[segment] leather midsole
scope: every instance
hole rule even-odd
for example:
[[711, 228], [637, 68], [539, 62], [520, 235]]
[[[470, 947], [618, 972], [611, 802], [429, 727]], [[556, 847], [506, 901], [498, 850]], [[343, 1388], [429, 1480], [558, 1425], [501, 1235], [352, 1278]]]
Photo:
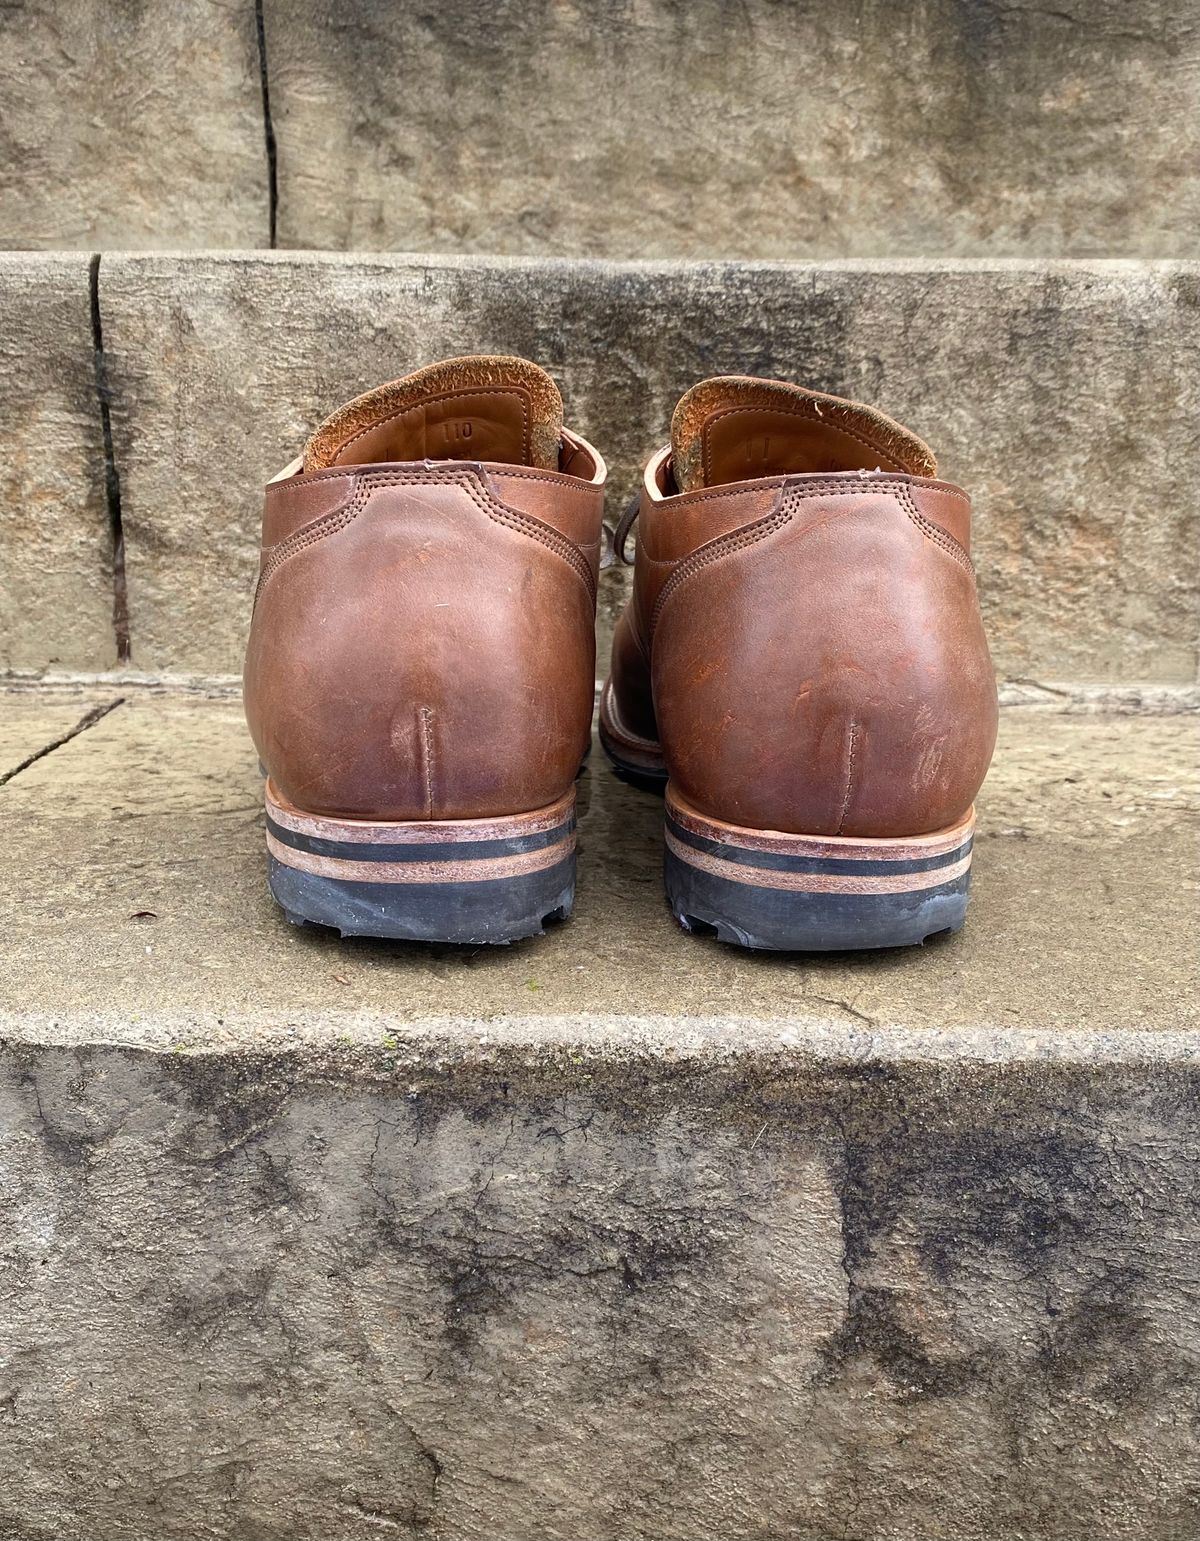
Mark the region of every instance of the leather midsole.
[[343, 819], [305, 813], [291, 805], [268, 783], [266, 794], [268, 851], [282, 864], [313, 875], [346, 881], [396, 884], [469, 883], [521, 876], [552, 868], [574, 854], [576, 843], [574, 790], [547, 808], [500, 818], [398, 822]]
[[711, 875], [751, 886], [812, 893], [873, 894], [916, 892], [956, 881], [970, 871], [975, 823], [974, 809], [952, 827], [917, 836], [878, 838], [808, 835], [744, 828], [700, 813], [668, 786], [666, 796], [666, 844], [673, 857]]

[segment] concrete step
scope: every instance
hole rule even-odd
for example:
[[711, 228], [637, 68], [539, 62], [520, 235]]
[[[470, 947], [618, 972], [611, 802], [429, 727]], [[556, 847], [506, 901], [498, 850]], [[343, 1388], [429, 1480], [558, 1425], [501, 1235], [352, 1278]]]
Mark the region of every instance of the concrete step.
[[1065, 717], [1042, 708], [1003, 712], [1000, 751], [981, 803], [973, 912], [961, 937], [914, 952], [824, 959], [759, 958], [686, 936], [668, 919], [659, 879], [661, 803], [614, 781], [597, 757], [584, 777], [578, 917], [541, 940], [498, 952], [349, 942], [287, 927], [265, 892], [260, 783], [235, 699], [64, 693], [6, 695], [0, 717], [2, 897], [7, 965], [0, 976], [4, 1444], [3, 1528], [24, 1537], [199, 1536], [656, 1537], [1190, 1538], [1199, 1520], [1196, 1150], [1200, 1124], [1194, 861], [1198, 719]]
[[86, 254], [66, 254], [0, 257], [0, 357], [5, 387], [0, 395], [0, 434], [9, 451], [0, 456], [0, 497], [4, 511], [0, 539], [0, 670], [103, 669], [117, 662], [113, 620], [113, 531], [105, 494], [105, 453], [97, 390], [90, 301], [90, 264]]
[[33, 1], [4, 10], [0, 81], [7, 112], [0, 189], [0, 242], [10, 246], [258, 246], [275, 230], [281, 245], [633, 257], [787, 257], [914, 254], [1183, 256], [1192, 253], [1200, 203], [1200, 62], [1192, 0], [1079, 0], [1074, 6], [934, 0], [898, 11], [888, 0], [821, 6], [743, 0], [734, 10], [716, 0], [611, 0], [603, 5], [456, 0], [399, 10], [378, 0], [241, 0], [117, 8], [102, 0]]
[[[395, 256], [377, 258], [246, 253], [226, 256], [104, 256], [96, 270], [72, 255], [0, 258], [0, 349], [21, 366], [0, 410], [7, 439], [20, 447], [0, 468], [9, 523], [3, 548], [4, 581], [19, 603], [0, 623], [1, 665], [11, 670], [98, 670], [115, 660], [109, 526], [120, 520], [125, 550], [117, 605], [137, 669], [209, 677], [239, 672], [257, 558], [261, 487], [330, 408], [361, 389], [439, 356], [471, 350], [518, 351], [543, 362], [562, 381], [570, 420], [599, 444], [613, 467], [610, 511], [615, 518], [647, 454], [664, 440], [674, 400], [694, 380], [721, 370], [777, 374], [875, 402], [932, 440], [946, 474], [976, 494], [976, 556], [996, 665], [1003, 680], [1194, 687], [1197, 667], [1198, 514], [1188, 489], [1200, 470], [1200, 388], [1193, 362], [1200, 344], [1200, 266], [1171, 263], [854, 262], [818, 264], [621, 264]], [[627, 576], [611, 573], [602, 600], [601, 659]], [[111, 410], [112, 466], [107, 465], [98, 386]]]

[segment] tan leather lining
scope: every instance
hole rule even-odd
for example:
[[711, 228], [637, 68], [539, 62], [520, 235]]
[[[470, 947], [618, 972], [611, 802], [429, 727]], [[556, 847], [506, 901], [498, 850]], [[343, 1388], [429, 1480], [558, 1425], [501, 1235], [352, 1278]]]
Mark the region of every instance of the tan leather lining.
[[921, 476], [936, 476], [936, 459], [922, 440], [872, 407], [783, 382], [728, 375], [701, 382], [682, 396], [672, 419], [672, 469], [679, 491], [786, 474], [818, 474], [859, 470], [891, 470]]
[[361, 428], [338, 449], [333, 464], [340, 465], [406, 462], [447, 459], [485, 460], [528, 465], [530, 454], [530, 401], [526, 390], [515, 387], [487, 391], [465, 390], [434, 395]]
[[302, 458], [306, 474], [333, 466], [446, 459], [498, 462], [558, 470], [562, 450], [563, 412], [561, 396], [552, 378], [532, 362], [514, 357], [483, 355], [444, 360], [387, 383], [352, 400], [326, 419], [309, 440]]

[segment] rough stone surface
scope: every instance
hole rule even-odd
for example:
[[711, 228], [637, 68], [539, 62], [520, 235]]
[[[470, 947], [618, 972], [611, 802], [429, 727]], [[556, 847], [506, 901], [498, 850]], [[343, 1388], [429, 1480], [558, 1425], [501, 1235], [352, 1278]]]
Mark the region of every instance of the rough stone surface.
[[[317, 929], [288, 929], [265, 888], [260, 780], [239, 703], [127, 692], [123, 705], [9, 782], [0, 794], [8, 865], [0, 904], [4, 931], [21, 964], [0, 987], [0, 1008], [146, 1017], [146, 1025], [176, 1024], [159, 1044], [225, 1045], [216, 1020], [244, 1021], [243, 1047], [256, 1028], [354, 1017], [391, 1022], [586, 1014], [597, 1017], [821, 1017], [884, 1029], [1154, 1031], [1200, 1024], [1200, 1003], [1192, 994], [1191, 822], [1200, 800], [1200, 717], [1066, 717], [1038, 708], [1005, 710], [995, 764], [981, 796], [971, 921], [961, 938], [929, 949], [804, 961], [773, 959], [691, 940], [675, 929], [660, 888], [662, 800], [618, 784], [598, 750], [580, 781], [582, 854], [577, 917], [568, 928], [518, 948], [469, 950], [341, 941]], [[23, 743], [37, 737], [38, 713], [53, 710], [44, 740], [58, 737], [64, 697], [13, 693], [0, 699]], [[120, 692], [79, 700], [78, 716]]]
[[[630, 257], [791, 257], [912, 254], [1189, 256], [1200, 211], [1200, 74], [1192, 0], [1082, 0], [1068, 11], [1042, 0], [923, 0], [900, 13], [886, 0], [849, 5], [608, 0], [600, 6], [550, 0], [456, 0], [398, 11], [384, 0], [263, 0], [282, 245]], [[266, 245], [269, 222], [268, 174], [254, 0], [148, 6], [128, 0], [17, 0], [0, 14], [0, 90], [7, 106], [0, 139], [0, 246], [207, 247]]]
[[[1002, 677], [1186, 684], [1196, 679], [1199, 545], [1195, 499], [1185, 490], [1200, 469], [1200, 396], [1194, 360], [1200, 341], [1200, 271], [1195, 264], [1055, 263], [607, 264], [406, 257], [360, 258], [249, 255], [182, 259], [148, 255], [105, 260], [101, 288], [126, 526], [134, 658], [139, 667], [223, 674], [239, 671], [256, 563], [261, 482], [295, 454], [311, 426], [347, 396], [437, 357], [468, 351], [521, 352], [550, 368], [563, 386], [570, 421], [597, 442], [612, 466], [610, 514], [616, 518], [647, 454], [662, 442], [678, 394], [705, 374], [736, 371], [782, 376], [876, 403], [934, 443], [944, 473], [976, 496], [976, 557], [995, 661]], [[621, 578], [611, 575], [602, 616], [619, 604]]]
[[81, 696], [74, 691], [64, 691], [31, 704], [20, 697], [0, 696], [0, 784], [14, 777], [26, 762], [44, 753], [67, 737], [96, 710], [118, 698], [108, 691], [97, 698]]
[[0, 257], [0, 444], [0, 595], [0, 670], [102, 669], [115, 661], [110, 524], [104, 492], [104, 457], [92, 343], [88, 259], [85, 255], [25, 255]]
[[267, 47], [279, 153], [281, 241], [294, 246], [636, 257], [806, 257], [895, 255], [1192, 256], [1200, 210], [1200, 73], [1196, 6], [1188, 0], [1084, 0], [1067, 8], [1040, 0], [926, 0], [899, 8], [889, 0], [844, 5], [708, 0], [612, 0], [599, 6], [566, 0], [451, 0], [398, 14], [388, 0], [265, 0]]
[[[1064, 719], [1037, 709], [1005, 713], [999, 762], [985, 793], [973, 915], [960, 939], [916, 953], [817, 961], [749, 958], [683, 935], [668, 919], [657, 875], [660, 805], [594, 766], [585, 779], [580, 916], [547, 938], [498, 953], [357, 942], [289, 929], [265, 895], [258, 779], [235, 705], [136, 696], [0, 789], [7, 972], [0, 986], [0, 1148], [7, 1200], [0, 1210], [0, 1404], [6, 1422], [0, 1533], [40, 1541], [61, 1537], [490, 1538], [1017, 1538], [1190, 1541], [1200, 1523], [1195, 1173], [1200, 1063], [1187, 828], [1196, 806], [1196, 720]], [[8, 697], [4, 716], [27, 736], [103, 699]]]
[[1196, 1533], [1196, 1215], [1190, 1187], [1197, 1127], [1195, 1066], [1080, 1067], [882, 1065], [786, 1055], [714, 1069], [683, 1055], [671, 1065], [594, 1067], [584, 1056], [399, 1054], [315, 1069], [281, 1052], [252, 1052], [239, 1062], [99, 1048], [10, 1048], [0, 1088], [8, 1195], [4, 1218], [6, 1464], [0, 1525], [23, 1540], [234, 1537], [255, 1541], [395, 1537], [703, 1540], [802, 1537], [1191, 1541]]
[[15, 248], [114, 248], [267, 245], [269, 226], [267, 166], [253, 0], [179, 0], [167, 6], [131, 0], [16, 0], [0, 8], [0, 94], [5, 108], [0, 128], [0, 246]]

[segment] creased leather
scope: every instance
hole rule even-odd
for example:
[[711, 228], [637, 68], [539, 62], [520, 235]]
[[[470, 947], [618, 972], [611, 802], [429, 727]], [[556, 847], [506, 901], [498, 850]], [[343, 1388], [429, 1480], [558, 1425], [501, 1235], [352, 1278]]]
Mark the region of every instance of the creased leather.
[[969, 810], [991, 760], [997, 721], [996, 690], [969, 557], [970, 505], [966, 494], [946, 482], [894, 473], [792, 475], [673, 496], [664, 494], [661, 456], [648, 469], [639, 518], [633, 596], [615, 631], [611, 675], [615, 709], [627, 730], [660, 743], [672, 784], [687, 801], [715, 818], [752, 828], [884, 838], [931, 832], [954, 822]]
[[569, 791], [588, 743], [594, 684], [594, 582], [598, 565], [603, 495], [603, 461], [575, 438], [569, 454], [593, 480], [520, 467], [448, 462], [346, 467], [274, 483], [267, 495], [263, 567], [245, 664], [245, 712], [259, 754], [277, 790], [300, 809], [317, 814], [383, 820], [482, 818], [543, 808]]

